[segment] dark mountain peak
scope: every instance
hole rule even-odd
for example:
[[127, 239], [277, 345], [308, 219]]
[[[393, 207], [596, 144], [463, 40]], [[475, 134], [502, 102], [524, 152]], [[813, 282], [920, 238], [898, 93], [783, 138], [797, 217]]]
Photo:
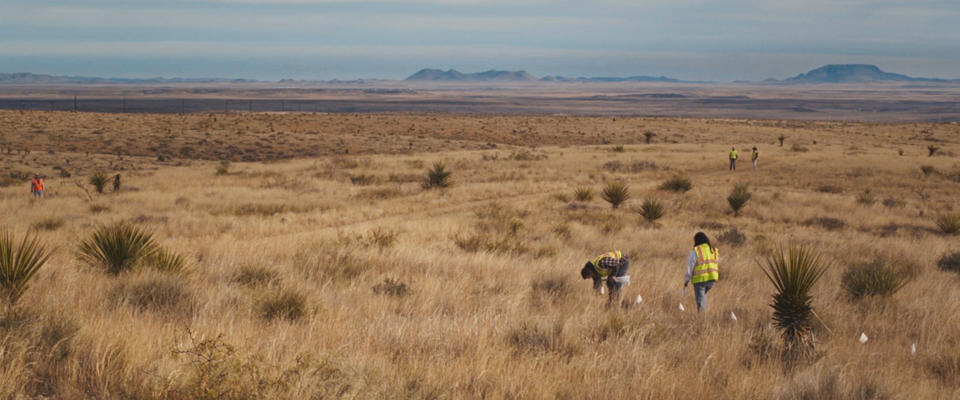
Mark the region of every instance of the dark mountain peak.
[[404, 79], [408, 81], [529, 81], [539, 79], [524, 71], [505, 71], [491, 70], [475, 73], [464, 73], [451, 69], [447, 71], [436, 69], [424, 69]]
[[902, 82], [915, 81], [929, 81], [928, 79], [914, 78], [904, 75], [885, 72], [875, 65], [861, 64], [831, 64], [810, 71], [804, 74], [800, 74], [795, 77], [787, 79], [783, 82], [794, 83], [862, 83], [886, 81]]

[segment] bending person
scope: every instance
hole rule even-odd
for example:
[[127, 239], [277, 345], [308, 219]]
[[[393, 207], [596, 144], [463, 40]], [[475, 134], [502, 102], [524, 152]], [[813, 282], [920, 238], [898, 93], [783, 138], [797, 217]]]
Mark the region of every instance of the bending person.
[[593, 279], [593, 288], [598, 291], [601, 289], [602, 280], [606, 279], [609, 290], [609, 300], [608, 304], [612, 304], [619, 299], [622, 285], [616, 278], [621, 278], [625, 276], [629, 268], [630, 262], [628, 256], [620, 251], [613, 251], [600, 255], [591, 261], [587, 262], [581, 271], [581, 275], [583, 279]]

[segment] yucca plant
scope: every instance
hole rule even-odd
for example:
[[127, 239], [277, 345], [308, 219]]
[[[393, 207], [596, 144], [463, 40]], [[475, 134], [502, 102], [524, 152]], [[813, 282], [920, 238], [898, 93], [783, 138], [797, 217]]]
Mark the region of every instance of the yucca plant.
[[30, 280], [52, 255], [53, 251], [47, 251], [45, 246], [40, 244], [38, 236], [26, 234], [18, 245], [12, 232], [5, 230], [0, 232], [0, 293], [10, 306], [15, 304], [29, 287]]
[[781, 331], [788, 349], [797, 349], [800, 344], [806, 343], [812, 327], [811, 318], [813, 311], [811, 304], [812, 300], [811, 291], [818, 280], [831, 264], [824, 259], [813, 249], [803, 246], [791, 247], [785, 252], [781, 249], [766, 260], [766, 267], [761, 267], [764, 273], [775, 287], [776, 292], [773, 296], [773, 323]]
[[652, 139], [656, 134], [654, 132], [650, 131], [644, 131], [643, 134], [645, 141], [646, 144], [650, 144], [650, 143]]
[[614, 152], [621, 153], [625, 152], [625, 147], [622, 145], [616, 145], [618, 146], [614, 146], [611, 150]]
[[658, 189], [666, 191], [672, 191], [678, 193], [683, 193], [692, 189], [692, 183], [690, 179], [686, 177], [681, 176], [677, 176], [663, 182], [659, 185]]
[[614, 210], [616, 209], [630, 198], [628, 185], [622, 182], [611, 182], [604, 185], [601, 194], [601, 198], [611, 204]]
[[111, 225], [101, 225], [86, 240], [82, 241], [79, 247], [79, 258], [84, 262], [94, 267], [103, 268], [109, 273], [116, 275], [134, 268], [144, 259], [152, 256], [158, 251], [158, 247], [153, 238], [152, 233], [138, 227], [122, 223]]
[[933, 156], [938, 149], [939, 151], [940, 147], [932, 144], [927, 146], [928, 152], [929, 152], [928, 156]]
[[652, 223], [664, 216], [666, 212], [666, 208], [663, 202], [656, 198], [648, 198], [643, 201], [639, 209], [634, 210], [648, 221]]
[[592, 188], [586, 187], [581, 187], [574, 190], [574, 194], [575, 198], [579, 201], [584, 202], [592, 200], [595, 194]]
[[743, 208], [752, 197], [747, 183], [737, 183], [734, 187], [727, 199], [729, 204], [734, 212], [735, 216], [739, 216], [739, 211]]
[[841, 285], [851, 299], [857, 300], [869, 296], [889, 297], [901, 289], [909, 280], [908, 276], [887, 263], [882, 259], [878, 259], [871, 262], [865, 262], [851, 265], [843, 274], [841, 280]]
[[942, 214], [937, 217], [936, 224], [941, 231], [949, 235], [955, 235], [960, 233], [960, 214]]
[[421, 185], [423, 189], [444, 188], [451, 187], [453, 183], [451, 178], [452, 172], [446, 170], [446, 167], [443, 162], [435, 162], [432, 169], [428, 170]]
[[96, 192], [102, 194], [109, 181], [109, 176], [105, 171], [101, 170], [94, 170], [88, 177], [88, 183], [93, 187]]

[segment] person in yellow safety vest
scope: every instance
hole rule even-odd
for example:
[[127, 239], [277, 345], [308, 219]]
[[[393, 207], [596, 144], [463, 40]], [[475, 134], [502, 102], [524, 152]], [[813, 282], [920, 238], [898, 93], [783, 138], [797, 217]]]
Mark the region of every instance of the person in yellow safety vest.
[[35, 198], [42, 198], [44, 193], [44, 180], [37, 173], [31, 182], [31, 190]]
[[698, 312], [706, 309], [707, 305], [706, 293], [711, 290], [718, 279], [718, 252], [716, 248], [711, 245], [709, 239], [706, 234], [702, 232], [698, 232], [694, 238], [694, 247], [688, 258], [684, 284], [685, 289], [691, 281], [693, 283]]
[[736, 147], [733, 147], [729, 155], [730, 161], [730, 170], [736, 170], [736, 161], [738, 157], [738, 154], [735, 148]]
[[757, 161], [759, 157], [759, 153], [756, 147], [753, 147], [752, 160], [753, 167], [756, 172], [757, 170]]
[[594, 290], [600, 291], [602, 281], [606, 278], [609, 295], [608, 305], [612, 304], [620, 298], [620, 291], [622, 284], [615, 278], [623, 278], [626, 274], [629, 268], [630, 262], [628, 256], [620, 251], [613, 251], [601, 255], [586, 263], [581, 272], [582, 279], [592, 279]]

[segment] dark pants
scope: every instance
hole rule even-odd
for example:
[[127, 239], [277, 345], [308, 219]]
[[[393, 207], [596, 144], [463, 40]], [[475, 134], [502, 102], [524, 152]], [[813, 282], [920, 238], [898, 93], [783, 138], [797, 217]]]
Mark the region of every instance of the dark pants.
[[[622, 285], [622, 283], [610, 280], [607, 281], [607, 286], [609, 290], [610, 299], [611, 303], [615, 298], [619, 298]], [[618, 277], [626, 276], [630, 265], [630, 261], [628, 256], [624, 254], [621, 259], [621, 264], [618, 270], [611, 276]], [[593, 277], [593, 286], [595, 290], [599, 290], [602, 283], [606, 278], [597, 276]]]
[[730, 170], [736, 170], [736, 159], [730, 159]]
[[710, 291], [716, 282], [717, 281], [708, 281], [694, 284], [694, 292], [698, 310], [698, 312], [704, 311], [707, 307], [707, 302], [706, 293]]

